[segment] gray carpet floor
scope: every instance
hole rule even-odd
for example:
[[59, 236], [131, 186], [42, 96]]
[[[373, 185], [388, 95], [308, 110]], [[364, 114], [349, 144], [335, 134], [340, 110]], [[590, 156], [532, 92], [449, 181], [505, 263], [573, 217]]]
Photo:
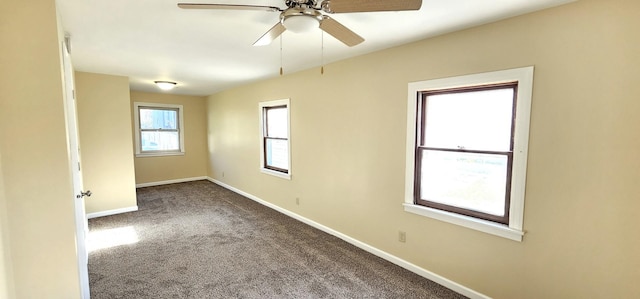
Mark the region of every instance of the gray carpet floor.
[[91, 299], [108, 298], [466, 298], [457, 293], [364, 251], [335, 237], [325, 233], [210, 182], [198, 181], [137, 189], [139, 211], [89, 220], [90, 237], [109, 230], [125, 228], [135, 232], [139, 242], [94, 250], [89, 254], [89, 268]]

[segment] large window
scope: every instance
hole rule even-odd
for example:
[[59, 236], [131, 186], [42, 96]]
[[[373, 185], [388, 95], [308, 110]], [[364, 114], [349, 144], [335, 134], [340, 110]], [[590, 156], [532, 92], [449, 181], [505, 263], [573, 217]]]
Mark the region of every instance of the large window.
[[260, 102], [261, 146], [261, 170], [266, 173], [289, 179], [290, 179], [290, 151], [289, 128], [289, 99], [283, 100], [264, 102]]
[[184, 155], [183, 120], [182, 105], [176, 105], [145, 103], [136, 102], [134, 105], [134, 120], [136, 128], [135, 136], [136, 146], [136, 156], [142, 156]]
[[415, 200], [417, 204], [501, 223], [508, 224], [510, 178], [513, 153], [513, 121], [517, 81], [503, 84], [484, 86], [477, 86], [444, 90], [422, 92], [418, 110], [418, 129], [415, 175], [416, 179]]
[[530, 102], [533, 67], [513, 70], [411, 83], [409, 89], [409, 107], [408, 136], [407, 181], [405, 210], [427, 216], [517, 240], [521, 240], [523, 233], [522, 226]]

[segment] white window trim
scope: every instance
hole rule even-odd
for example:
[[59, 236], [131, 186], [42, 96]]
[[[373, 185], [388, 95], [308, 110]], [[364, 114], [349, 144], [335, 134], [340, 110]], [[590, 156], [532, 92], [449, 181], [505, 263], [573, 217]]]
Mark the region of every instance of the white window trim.
[[[424, 81], [408, 83], [407, 129], [405, 187], [405, 201], [403, 205], [405, 211], [432, 218], [502, 237], [521, 242], [524, 234], [523, 223], [526, 175], [528, 148], [530, 117], [534, 66], [520, 68]], [[502, 224], [414, 204], [414, 180], [417, 104], [420, 92], [427, 90], [447, 89], [479, 85], [504, 83], [518, 81], [516, 119], [514, 137], [514, 145], [511, 192], [509, 216], [509, 226]]]
[[[259, 103], [259, 120], [260, 152], [260, 172], [289, 180], [291, 180], [292, 167], [291, 160], [291, 136], [290, 132], [291, 128], [290, 115], [290, 99], [281, 99], [283, 100], [278, 100], [262, 102]], [[278, 106], [282, 106], [286, 104], [287, 110], [287, 144], [289, 152], [288, 153], [288, 164], [289, 166], [288, 173], [285, 173], [269, 169], [264, 167], [265, 162], [264, 151], [264, 129], [263, 108], [273, 107]]]
[[[134, 102], [134, 110], [135, 142], [135, 157], [149, 157], [170, 156], [185, 155], [184, 136], [184, 128], [183, 105], [169, 104], [156, 103], [140, 102]], [[146, 152], [142, 152], [141, 148], [140, 135], [139, 107], [152, 107], [165, 108], [171, 108], [178, 109], [179, 127], [180, 151], [162, 151]]]

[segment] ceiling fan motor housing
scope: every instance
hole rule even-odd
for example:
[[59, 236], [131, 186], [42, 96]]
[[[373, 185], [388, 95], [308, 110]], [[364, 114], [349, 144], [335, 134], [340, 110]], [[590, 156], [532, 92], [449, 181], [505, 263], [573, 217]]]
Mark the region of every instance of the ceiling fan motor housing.
[[315, 0], [285, 0], [285, 4], [289, 7], [296, 7], [302, 5], [306, 5], [311, 7], [315, 6], [315, 5], [317, 1]]
[[285, 0], [285, 2], [286, 6], [290, 8], [301, 7], [307, 7], [312, 8], [316, 10], [321, 10], [327, 13], [333, 13], [335, 12], [331, 10], [330, 5], [331, 0], [324, 0], [319, 4], [321, 5], [317, 6], [318, 1], [316, 0]]

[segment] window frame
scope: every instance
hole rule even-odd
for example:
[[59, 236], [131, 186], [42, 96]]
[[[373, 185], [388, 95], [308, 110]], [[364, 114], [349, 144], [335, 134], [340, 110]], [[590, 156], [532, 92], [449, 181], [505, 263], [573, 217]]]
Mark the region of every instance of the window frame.
[[[183, 105], [158, 103], [140, 102], [134, 102], [134, 108], [135, 144], [135, 157], [150, 157], [185, 155], [184, 136], [184, 120]], [[178, 126], [176, 130], [162, 130], [165, 131], [177, 131], [179, 138], [179, 149], [169, 151], [165, 150], [143, 151], [141, 141], [141, 132], [147, 130], [141, 129], [140, 118], [140, 109], [145, 109], [166, 110], [176, 110], [178, 119], [177, 126]], [[157, 131], [156, 129], [151, 131]]]
[[[459, 214], [508, 225], [509, 219], [510, 195], [513, 159], [513, 154], [515, 127], [515, 120], [517, 105], [517, 94], [518, 82], [507, 82], [495, 84], [469, 86], [457, 88], [422, 91], [419, 96], [420, 98], [417, 109], [416, 139], [416, 153], [414, 173], [415, 177], [414, 190], [414, 200], [416, 204], [432, 208]], [[433, 96], [447, 94], [456, 94], [468, 92], [477, 92], [493, 90], [502, 90], [504, 89], [513, 89], [513, 95], [511, 101], [511, 111], [512, 111], [510, 127], [509, 150], [505, 151], [487, 150], [460, 148], [434, 147], [430, 147], [423, 144], [428, 136], [425, 135], [425, 129], [427, 118], [427, 110], [426, 106], [429, 96]], [[505, 156], [507, 163], [507, 171], [505, 179], [506, 185], [503, 213], [504, 216], [498, 216], [457, 206], [449, 205], [422, 198], [420, 185], [422, 172], [416, 170], [422, 169], [422, 156], [425, 151], [453, 152], [458, 153], [467, 153], [500, 156]]]
[[[520, 68], [453, 77], [408, 83], [406, 164], [405, 183], [405, 200], [403, 205], [405, 211], [484, 232], [517, 241], [521, 241], [524, 234], [523, 225], [526, 173], [532, 88], [534, 66]], [[512, 124], [512, 154], [509, 193], [508, 224], [498, 222], [456, 212], [420, 205], [415, 202], [416, 190], [419, 186], [415, 172], [416, 168], [419, 164], [418, 145], [420, 132], [418, 127], [420, 123], [418, 110], [425, 92], [439, 93], [454, 90], [474, 89], [483, 86], [489, 86], [509, 84], [517, 81], [514, 120]]]
[[[290, 99], [279, 100], [260, 102], [259, 105], [260, 145], [260, 171], [263, 173], [290, 180], [291, 178], [291, 142], [290, 103]], [[288, 156], [288, 169], [284, 169], [267, 165], [267, 148], [266, 144], [268, 139], [283, 140], [287, 140]], [[267, 112], [270, 109], [275, 109], [282, 108], [286, 108], [287, 126], [287, 138], [277, 137], [271, 137], [267, 135], [267, 129], [266, 122], [268, 121]]]

